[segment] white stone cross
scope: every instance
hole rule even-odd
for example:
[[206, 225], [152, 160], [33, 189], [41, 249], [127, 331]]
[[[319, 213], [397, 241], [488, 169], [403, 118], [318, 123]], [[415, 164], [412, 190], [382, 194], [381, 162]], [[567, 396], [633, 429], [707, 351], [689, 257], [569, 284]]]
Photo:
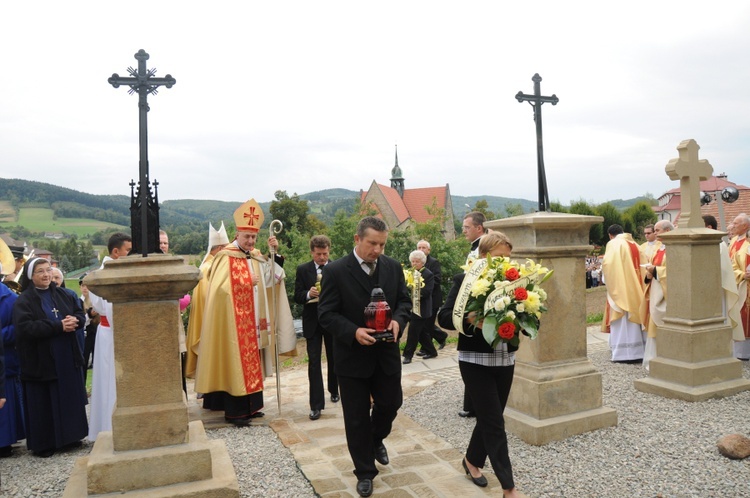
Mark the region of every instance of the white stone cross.
[[677, 148], [680, 157], [669, 161], [665, 170], [671, 180], [680, 180], [681, 205], [680, 228], [701, 228], [705, 226], [701, 216], [700, 207], [700, 181], [708, 179], [712, 175], [713, 169], [709, 162], [704, 159], [698, 160], [698, 152], [700, 148], [696, 141], [691, 139], [681, 141]]

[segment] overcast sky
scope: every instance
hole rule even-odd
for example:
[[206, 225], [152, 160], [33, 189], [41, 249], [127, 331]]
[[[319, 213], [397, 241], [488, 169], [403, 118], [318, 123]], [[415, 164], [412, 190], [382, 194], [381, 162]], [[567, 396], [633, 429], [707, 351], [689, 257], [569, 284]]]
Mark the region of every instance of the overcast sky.
[[128, 182], [138, 176], [138, 97], [106, 83], [113, 72], [125, 76], [139, 48], [147, 51], [159, 77], [171, 74], [178, 84], [149, 98], [149, 151], [151, 178], [160, 181], [160, 199], [272, 200], [277, 189], [300, 194], [328, 188], [367, 189], [373, 179], [388, 185], [396, 142], [407, 189], [449, 184], [453, 195], [496, 195], [537, 200], [536, 143], [532, 106], [515, 101], [516, 92], [533, 93], [533, 73], [542, 75], [542, 94], [559, 96], [558, 105], [543, 104], [544, 152], [550, 199], [567, 203], [581, 198], [594, 203], [652, 193], [655, 197], [679, 184], [667, 178], [664, 168], [683, 139], [695, 138], [716, 173], [726, 172], [733, 182], [750, 185], [750, 3], [742, 1], [615, 2], [445, 2], [437, 1], [180, 2], [5, 2], [0, 23], [3, 68], [0, 83], [0, 176], [48, 182], [94, 194], [129, 194]]

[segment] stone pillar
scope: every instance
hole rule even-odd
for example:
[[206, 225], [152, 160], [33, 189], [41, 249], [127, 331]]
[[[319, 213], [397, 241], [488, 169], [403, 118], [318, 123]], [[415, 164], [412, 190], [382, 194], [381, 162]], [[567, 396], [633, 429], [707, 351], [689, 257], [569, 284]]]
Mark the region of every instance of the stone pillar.
[[707, 160], [698, 160], [699, 147], [693, 139], [682, 141], [678, 147], [679, 158], [669, 161], [665, 169], [670, 178], [681, 182], [681, 211], [679, 223], [681, 227], [659, 236], [667, 248], [667, 270], [668, 278], [666, 315], [663, 326], [658, 327], [656, 336], [657, 356], [649, 362], [649, 377], [634, 381], [635, 388], [643, 392], [689, 401], [695, 401], [728, 396], [750, 389], [750, 380], [743, 378], [741, 362], [733, 357], [731, 328], [723, 316], [719, 244], [724, 233], [704, 228], [700, 217], [699, 182], [711, 176], [713, 169]]
[[555, 271], [554, 275], [543, 284], [548, 296], [548, 312], [542, 315], [539, 333], [536, 340], [523, 340], [516, 355], [515, 376], [505, 414], [506, 428], [529, 444], [541, 445], [593, 430], [617, 425], [616, 410], [602, 406], [602, 377], [589, 360], [587, 354], [585, 295], [585, 256], [590, 252], [589, 233], [591, 226], [602, 221], [602, 217], [542, 212], [487, 222], [486, 227], [504, 232], [513, 242], [512, 258], [520, 260], [530, 258]]
[[153, 254], [147, 257], [131, 256], [106, 263], [105, 268], [89, 275], [85, 282], [93, 292], [113, 303], [113, 316], [117, 396], [112, 432], [100, 433], [89, 456], [77, 460], [63, 497], [97, 496], [115, 492], [122, 496], [147, 494], [162, 497], [239, 497], [239, 487], [225, 444], [220, 440], [208, 441], [201, 421], [189, 423], [186, 402], [182, 389], [178, 339], [179, 299], [197, 284], [201, 274], [196, 267], [185, 264], [181, 257]]

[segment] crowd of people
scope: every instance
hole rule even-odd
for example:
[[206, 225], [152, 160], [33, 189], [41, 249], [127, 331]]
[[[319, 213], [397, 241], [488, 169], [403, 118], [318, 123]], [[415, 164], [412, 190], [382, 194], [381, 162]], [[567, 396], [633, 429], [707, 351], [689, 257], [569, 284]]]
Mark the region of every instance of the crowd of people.
[[[661, 220], [644, 228], [645, 243], [639, 245], [617, 223], [608, 228], [610, 240], [607, 245], [601, 267], [601, 275], [607, 288], [607, 299], [601, 331], [610, 333], [611, 360], [616, 362], [641, 363], [648, 371], [650, 361], [657, 355], [656, 342], [657, 330], [664, 322], [668, 292], [667, 247], [659, 237], [676, 228], [669, 220]], [[750, 310], [748, 306], [747, 282], [750, 278], [748, 232], [750, 228], [750, 217], [742, 212], [728, 226], [729, 239], [719, 243], [720, 275], [722, 294], [722, 310], [726, 324], [732, 328], [735, 358], [746, 361], [750, 358]], [[706, 214], [703, 219], [706, 229], [718, 230], [717, 219]]]
[[[389, 465], [386, 441], [403, 400], [401, 385], [402, 364], [435, 358], [456, 326], [451, 315], [465, 274], [453, 275], [452, 286], [443, 303], [441, 266], [428, 240], [420, 240], [405, 263], [384, 255], [389, 229], [377, 216], [361, 219], [353, 236], [354, 250], [338, 260], [330, 261], [331, 239], [319, 234], [309, 240], [310, 261], [297, 266], [293, 299], [302, 306], [303, 333], [307, 346], [310, 420], [319, 420], [328, 401], [342, 404], [344, 430], [360, 496], [371, 496], [380, 466]], [[61, 273], [45, 259], [31, 257], [19, 269], [20, 295], [0, 285], [0, 321], [3, 333], [5, 382], [0, 382], [0, 456], [10, 456], [14, 444], [24, 439], [31, 452], [42, 458], [81, 444], [83, 437], [94, 442], [102, 431], [111, 431], [116, 398], [113, 305], [89, 290], [81, 277], [81, 298], [65, 288]], [[245, 428], [255, 418], [264, 416], [264, 384], [275, 368], [274, 353], [296, 351], [296, 336], [285, 289], [284, 257], [273, 234], [266, 241], [268, 253], [256, 247], [264, 213], [252, 198], [235, 211], [236, 236], [230, 241], [223, 225], [217, 230], [210, 226], [206, 255], [199, 268], [203, 277], [193, 292], [187, 330], [181, 342], [183, 377], [195, 379], [195, 389], [204, 409], [222, 411], [228, 423]], [[492, 348], [484, 339], [474, 314], [464, 315], [463, 332], [458, 335], [458, 362], [465, 389], [461, 416], [477, 419], [462, 465], [468, 479], [476, 486], [489, 486], [481, 469], [489, 462], [506, 496], [519, 496], [514, 483], [503, 416], [513, 378], [516, 347], [502, 341]], [[484, 229], [485, 217], [477, 211], [464, 216], [462, 231], [471, 248], [465, 262], [511, 254], [513, 244], [503, 233]], [[133, 245], [128, 234], [118, 233], [111, 236], [103, 263], [127, 256]], [[364, 309], [383, 300], [389, 309], [385, 321], [369, 321]], [[93, 366], [92, 396], [87, 400], [85, 387], [89, 366]], [[168, 235], [160, 232], [160, 251], [169, 252]], [[325, 378], [322, 364], [324, 356], [328, 366]], [[406, 342], [402, 353], [398, 346], [402, 339]], [[191, 300], [186, 295], [181, 310]]]
[[[442, 269], [427, 240], [420, 240], [405, 265], [384, 254], [389, 228], [377, 217], [364, 217], [356, 227], [353, 252], [338, 260], [330, 261], [331, 239], [319, 234], [309, 240], [310, 261], [296, 267], [294, 301], [303, 306], [302, 320], [308, 358], [309, 419], [318, 421], [328, 401], [342, 404], [346, 437], [360, 496], [371, 496], [379, 470], [375, 463], [390, 465], [385, 442], [403, 400], [400, 365], [412, 363], [415, 356], [428, 360], [437, 356], [456, 324], [452, 313], [465, 274], [456, 274], [444, 303], [441, 289]], [[16, 253], [0, 262], [20, 288], [0, 287], [0, 322], [3, 336], [0, 372], [0, 457], [11, 456], [13, 445], [25, 438], [28, 449], [41, 458], [79, 445], [85, 436], [93, 442], [102, 431], [111, 431], [116, 398], [113, 305], [89, 290], [81, 276], [81, 297], [65, 287], [63, 274], [47, 260]], [[262, 417], [264, 381], [274, 371], [274, 353], [296, 351], [296, 337], [284, 283], [284, 257], [273, 234], [267, 241], [267, 255], [256, 247], [264, 213], [252, 198], [235, 210], [236, 237], [230, 242], [223, 224], [218, 231], [210, 225], [207, 252], [199, 268], [203, 276], [193, 293], [187, 331], [180, 331], [183, 377], [193, 378], [204, 409], [223, 411], [227, 422], [243, 428], [254, 418]], [[587, 287], [607, 283], [607, 303], [602, 328], [609, 333], [613, 361], [648, 363], [656, 354], [656, 332], [663, 322], [667, 292], [667, 248], [659, 237], [675, 228], [668, 220], [644, 227], [645, 242], [639, 246], [618, 224], [608, 227], [610, 239], [603, 258], [586, 258]], [[476, 424], [462, 464], [467, 477], [477, 486], [489, 485], [481, 470], [489, 460], [506, 496], [516, 496], [503, 416], [513, 378], [516, 347], [502, 341], [492, 348], [484, 339], [475, 315], [467, 313], [458, 340], [458, 364], [465, 387], [461, 417], [476, 417]], [[729, 241], [720, 243], [724, 312], [734, 331], [736, 357], [750, 359], [750, 324], [747, 294], [750, 217], [742, 213], [732, 221]], [[509, 257], [514, 245], [503, 233], [484, 229], [484, 215], [474, 211], [464, 217], [462, 231], [471, 248], [466, 264], [485, 257]], [[105, 262], [129, 255], [133, 239], [119, 232], [110, 238]], [[389, 312], [372, 319], [364, 311], [380, 301], [379, 310]], [[94, 366], [91, 399], [86, 396], [87, 369]], [[168, 253], [168, 235], [160, 232], [160, 251]], [[706, 228], [717, 229], [715, 218], [704, 215]], [[328, 372], [324, 381], [322, 364], [324, 348]], [[189, 295], [180, 302], [181, 312], [191, 300]], [[405, 334], [403, 354], [398, 345]]]

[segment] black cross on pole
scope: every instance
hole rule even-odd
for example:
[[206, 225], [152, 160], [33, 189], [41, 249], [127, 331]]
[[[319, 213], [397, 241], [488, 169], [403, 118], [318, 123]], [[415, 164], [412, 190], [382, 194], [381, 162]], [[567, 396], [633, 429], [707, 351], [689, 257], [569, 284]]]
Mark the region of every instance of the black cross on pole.
[[539, 202], [539, 212], [549, 211], [549, 200], [543, 156], [542, 123], [541, 105], [546, 102], [556, 105], [559, 100], [554, 93], [552, 96], [541, 96], [540, 83], [543, 80], [537, 72], [532, 78], [534, 85], [534, 95], [525, 94], [520, 91], [515, 96], [520, 103], [527, 101], [534, 107], [534, 118], [536, 125], [537, 147], [538, 176], [539, 190], [538, 194]]
[[[163, 85], [170, 89], [177, 81], [168, 74], [163, 78], [155, 78], [156, 68], [146, 69], [146, 62], [149, 58], [149, 54], [142, 49], [133, 56], [139, 61], [137, 70], [132, 67], [128, 68], [129, 77], [120, 77], [116, 72], [107, 80], [113, 87], [117, 88], [121, 85], [126, 85], [130, 87], [129, 94], [138, 93], [139, 97], [139, 146], [140, 150], [139, 171], [139, 190], [141, 205], [141, 223], [140, 246], [141, 252], [144, 257], [148, 255], [148, 212], [150, 188], [148, 156], [147, 121], [147, 113], [149, 109], [146, 97], [150, 94], [157, 95], [158, 87]], [[137, 235], [133, 232], [134, 243], [137, 239]]]

